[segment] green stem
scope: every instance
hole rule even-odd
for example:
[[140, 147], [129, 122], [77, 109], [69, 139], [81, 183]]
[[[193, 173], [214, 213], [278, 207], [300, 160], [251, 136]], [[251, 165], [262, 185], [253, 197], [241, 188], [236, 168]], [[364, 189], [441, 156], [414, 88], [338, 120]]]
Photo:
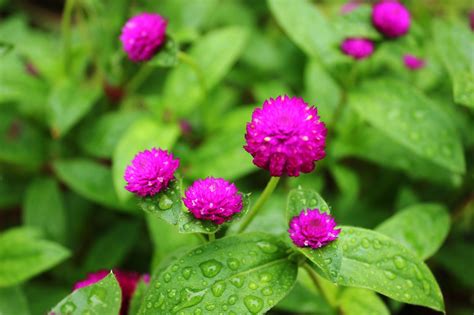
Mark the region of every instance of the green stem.
[[206, 98], [207, 94], [207, 87], [205, 82], [205, 78], [204, 76], [201, 68], [195, 61], [191, 56], [181, 51], [178, 51], [177, 56], [180, 61], [190, 66], [195, 73], [200, 85], [202, 90], [204, 94], [204, 98]]
[[210, 242], [215, 240], [215, 233], [212, 233], [208, 235], [209, 239], [209, 243]]
[[202, 243], [206, 243], [207, 241], [205, 237], [200, 233], [193, 233], [200, 241]]
[[244, 218], [239, 228], [239, 233], [244, 231], [253, 219], [258, 212], [262, 207], [270, 196], [276, 187], [280, 179], [280, 177], [271, 177], [264, 190], [257, 201], [255, 205], [249, 213]]
[[324, 289], [321, 285], [317, 275], [315, 271], [313, 269], [308, 263], [304, 263], [302, 266], [305, 270], [309, 276], [318, 291], [328, 304], [332, 306], [332, 307], [336, 307], [336, 306], [327, 295], [325, 290]]
[[137, 90], [153, 71], [153, 67], [149, 66], [145, 63], [143, 63], [140, 67], [139, 69], [133, 77], [129, 81], [127, 85], [127, 93], [131, 95], [132, 94]]
[[61, 24], [61, 28], [63, 39], [64, 48], [63, 54], [64, 52], [64, 71], [66, 75], [69, 70], [70, 59], [71, 49], [71, 24], [72, 16], [75, 0], [66, 0]]

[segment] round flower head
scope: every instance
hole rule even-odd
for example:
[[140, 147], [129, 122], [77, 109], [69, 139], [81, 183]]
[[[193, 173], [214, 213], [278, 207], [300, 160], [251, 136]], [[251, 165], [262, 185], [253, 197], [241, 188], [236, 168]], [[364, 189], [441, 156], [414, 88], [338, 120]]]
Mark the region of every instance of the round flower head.
[[470, 27], [473, 32], [474, 30], [474, 10], [472, 10], [469, 15]]
[[292, 176], [299, 176], [300, 172], [307, 173], [311, 172], [315, 166], [315, 162], [325, 157], [325, 140], [327, 131], [325, 125], [319, 119], [316, 108], [305, 103], [302, 98], [284, 96], [280, 96], [275, 99], [271, 98], [265, 101], [262, 107], [254, 110], [251, 122], [247, 124], [244, 149], [253, 156], [253, 162], [256, 166], [270, 171], [271, 176], [281, 176], [285, 174]]
[[288, 231], [294, 244], [299, 247], [310, 247], [315, 249], [324, 246], [337, 238], [340, 232], [340, 229], [335, 229], [336, 223], [334, 219], [329, 214], [320, 212], [318, 209], [311, 210], [310, 208], [302, 211], [298, 216], [293, 217], [290, 223], [290, 227]]
[[373, 7], [372, 16], [372, 20], [373, 24], [377, 30], [386, 36], [392, 38], [401, 36], [407, 33], [410, 27], [411, 21], [410, 14], [406, 7], [397, 1], [383, 1], [378, 3]]
[[153, 149], [140, 152], [135, 156], [130, 165], [127, 166], [124, 177], [127, 182], [125, 189], [142, 197], [155, 195], [166, 188], [169, 184], [170, 180], [174, 178], [174, 173], [179, 166], [179, 160], [174, 158], [172, 154], [164, 150], [153, 148]]
[[[120, 314], [124, 315], [128, 313], [129, 304], [138, 283], [138, 282], [142, 276], [144, 280], [149, 279], [149, 275], [140, 275], [139, 273], [119, 270], [114, 268], [113, 272], [121, 289], [122, 297], [122, 304]], [[104, 278], [110, 273], [106, 270], [101, 270], [94, 273], [88, 274], [85, 280], [76, 283], [73, 289], [76, 290], [93, 284], [98, 282]]]
[[243, 202], [242, 197], [239, 193], [235, 185], [221, 178], [208, 177], [208, 178], [195, 181], [186, 191], [183, 200], [184, 204], [194, 216], [196, 219], [209, 220], [217, 224], [221, 224], [231, 219], [234, 214], [240, 212], [243, 206]]
[[403, 60], [406, 67], [411, 70], [417, 70], [424, 67], [425, 65], [425, 61], [422, 59], [412, 55], [408, 54], [407, 54], [403, 56]]
[[343, 53], [354, 58], [354, 59], [358, 60], [366, 58], [373, 54], [374, 50], [374, 45], [372, 41], [368, 39], [362, 38], [349, 38], [345, 39], [341, 45], [341, 49]]
[[136, 62], [145, 61], [151, 59], [159, 48], [165, 41], [167, 22], [164, 18], [157, 14], [151, 13], [141, 13], [128, 20], [122, 29], [120, 37], [123, 47], [130, 60]]

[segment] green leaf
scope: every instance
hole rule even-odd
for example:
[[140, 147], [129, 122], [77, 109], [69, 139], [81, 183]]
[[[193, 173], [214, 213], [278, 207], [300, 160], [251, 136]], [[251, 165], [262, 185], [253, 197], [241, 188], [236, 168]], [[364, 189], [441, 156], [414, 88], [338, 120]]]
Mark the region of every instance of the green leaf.
[[121, 305], [121, 289], [112, 271], [107, 277], [96, 283], [76, 290], [57, 304], [50, 312], [57, 314], [80, 315], [87, 313], [93, 315], [116, 315], [119, 313]]
[[471, 31], [466, 25], [452, 24], [438, 20], [433, 23], [433, 31], [435, 47], [450, 75], [453, 86], [454, 101], [469, 107], [474, 108], [474, 57], [472, 53], [474, 50], [474, 42]]
[[38, 232], [30, 228], [14, 228], [0, 234], [0, 287], [9, 286], [17, 284], [27, 280], [53, 267], [68, 258], [70, 254], [68, 250], [58, 244], [40, 239]]
[[115, 222], [114, 225], [103, 234], [97, 237], [89, 251], [85, 260], [83, 269], [85, 273], [94, 272], [103, 269], [112, 269], [117, 266], [121, 265], [126, 256], [130, 251], [138, 238], [139, 230], [139, 225], [134, 222], [129, 223], [121, 222]]
[[144, 150], [148, 150], [154, 147], [168, 150], [172, 148], [179, 135], [179, 128], [174, 125], [163, 126], [159, 124], [154, 120], [150, 118], [144, 118], [133, 123], [121, 137], [115, 149], [113, 156], [113, 181], [116, 192], [120, 200], [124, 201], [134, 196], [124, 188], [126, 184], [124, 177], [126, 166], [129, 164], [136, 154]]
[[35, 314], [47, 314], [51, 307], [51, 306], [56, 304], [60, 300], [66, 296], [72, 291], [70, 285], [58, 285], [54, 284], [49, 281], [31, 281], [24, 285], [24, 291], [29, 303], [30, 312], [34, 315]]
[[301, 284], [297, 282], [293, 288], [290, 292], [284, 299], [280, 301], [276, 307], [279, 310], [283, 310], [292, 314], [306, 313], [311, 314], [315, 314], [316, 311], [320, 314], [330, 314], [328, 315], [336, 314], [321, 295], [316, 294], [307, 289]]
[[427, 266], [410, 250], [406, 248], [396, 240], [377, 232], [361, 228], [351, 227], [343, 227], [337, 243], [343, 254], [339, 275], [336, 283], [340, 285], [370, 289], [401, 302], [429, 307], [435, 310], [444, 311], [443, 297], [435, 278]]
[[145, 294], [148, 289], [148, 284], [141, 278], [138, 283], [131, 299], [128, 312], [127, 314], [130, 315], [134, 315], [138, 314], [139, 309], [142, 302]]
[[178, 222], [179, 217], [182, 210], [182, 184], [181, 179], [175, 179], [171, 180], [167, 188], [163, 191], [153, 196], [149, 196], [140, 198], [139, 202], [139, 206], [145, 211], [151, 214], [156, 217], [160, 218], [171, 224], [176, 225]]
[[305, 72], [305, 94], [310, 105], [317, 106], [318, 112], [324, 122], [331, 123], [336, 109], [339, 103], [341, 102], [342, 92], [338, 84], [317, 60], [313, 59], [306, 65]]
[[434, 258], [446, 271], [455, 276], [460, 285], [470, 288], [474, 287], [474, 271], [472, 267], [472, 263], [474, 260], [474, 244], [468, 240], [460, 239], [456, 239], [450, 244], [445, 245]]
[[[181, 211], [179, 218], [179, 229], [180, 233], [199, 233], [210, 234], [215, 233], [224, 225], [222, 224], [220, 225], [216, 224], [209, 220], [200, 220], [195, 218], [193, 214], [188, 211]], [[241, 211], [233, 216], [231, 220], [224, 224], [231, 224], [240, 220], [244, 216], [248, 213], [249, 209], [249, 194], [241, 194], [243, 202], [243, 207]]]
[[63, 203], [62, 196], [57, 183], [54, 179], [43, 177], [35, 180], [30, 184], [26, 192], [23, 205], [23, 221], [24, 225], [34, 227], [42, 230], [50, 239], [60, 243], [65, 243], [67, 226], [66, 225], [66, 215]]
[[48, 102], [49, 110], [49, 124], [54, 137], [62, 137], [89, 111], [100, 96], [100, 85], [95, 84], [91, 86], [83, 86], [71, 81], [66, 81], [55, 86], [51, 92]]
[[16, 286], [11, 286], [13, 287], [0, 288], [0, 314], [4, 314], [6, 315], [10, 314], [21, 315], [29, 315], [30, 313], [27, 301], [20, 287]]
[[353, 37], [361, 37], [376, 40], [378, 40], [382, 38], [381, 34], [373, 27], [371, 22], [372, 8], [369, 4], [360, 4], [357, 8], [352, 11], [345, 14], [341, 14], [337, 16], [334, 22], [334, 27], [336, 31], [337, 31], [341, 41], [346, 38]]
[[33, 125], [13, 114], [0, 112], [0, 161], [32, 169], [38, 168], [44, 161], [46, 157], [47, 148], [48, 144], [46, 138], [41, 131]]
[[120, 202], [117, 197], [113, 187], [111, 170], [107, 167], [88, 159], [78, 158], [76, 159], [56, 161], [53, 165], [55, 171], [59, 178], [65, 183], [74, 191], [80, 195], [90, 200], [111, 208], [135, 212], [135, 207], [132, 202], [125, 204]]
[[153, 277], [139, 314], [156, 314], [157, 312], [169, 314], [179, 312], [191, 313], [199, 308], [202, 313], [217, 313], [222, 311], [232, 314], [263, 314], [275, 305], [290, 291], [296, 279], [297, 267], [296, 263], [288, 259], [288, 249], [284, 242], [272, 236], [260, 233], [251, 233], [228, 237], [206, 244], [191, 251], [178, 259], [161, 273]]
[[[295, 247], [298, 251], [302, 253], [318, 267], [318, 272], [320, 272], [327, 278], [333, 281], [337, 279], [341, 263], [341, 251], [337, 244], [339, 241], [334, 241], [328, 245], [316, 250], [308, 248]], [[312, 190], [306, 190], [299, 188], [289, 192], [286, 211], [287, 220], [290, 221], [295, 216], [299, 215], [302, 210], [311, 209], [318, 209], [323, 212], [330, 213], [329, 207], [320, 195], [316, 192]]]
[[10, 52], [14, 47], [15, 46], [11, 43], [3, 41], [0, 41], [0, 56], [2, 57]]
[[133, 123], [145, 115], [143, 112], [133, 111], [116, 111], [101, 116], [90, 124], [85, 125], [80, 131], [78, 139], [80, 147], [88, 154], [100, 158], [108, 158], [112, 157], [115, 147], [122, 136]]
[[323, 57], [330, 54], [330, 50], [336, 43], [336, 35], [329, 23], [314, 4], [307, 0], [301, 0], [297, 1], [291, 0], [268, 0], [267, 2], [272, 13], [279, 24], [295, 44], [305, 52], [308, 56], [318, 56]]
[[408, 84], [391, 80], [378, 80], [365, 83], [355, 91], [351, 92], [349, 98], [349, 104], [360, 116], [376, 128], [417, 155], [429, 160], [446, 169], [456, 173], [465, 173], [465, 162], [460, 138], [451, 122], [441, 111], [437, 110], [435, 105], [427, 98]]
[[[181, 64], [172, 70], [168, 76], [164, 88], [164, 98], [163, 103], [174, 112], [181, 116], [189, 114], [203, 100], [206, 93], [202, 90], [203, 84], [208, 91], [213, 88], [223, 79], [242, 52], [246, 43], [247, 33], [245, 29], [238, 27], [229, 27], [222, 29], [216, 30], [209, 33], [198, 41], [192, 48], [189, 54], [195, 67], [185, 64]], [[200, 76], [196, 71], [201, 72]], [[199, 82], [199, 80], [204, 80], [204, 82]]]
[[177, 57], [178, 53], [178, 45], [175, 41], [171, 36], [167, 35], [166, 40], [164, 44], [157, 52], [153, 58], [147, 62], [147, 66], [170, 67], [174, 66], [179, 62]]
[[424, 260], [433, 255], [441, 246], [448, 234], [450, 226], [450, 219], [448, 211], [444, 206], [437, 204], [417, 204], [402, 210], [378, 226], [375, 230], [397, 240], [405, 246], [410, 249], [419, 257]]
[[377, 294], [371, 291], [365, 289], [355, 288], [345, 288], [342, 292], [338, 302], [339, 307], [343, 314], [348, 315], [358, 315], [362, 314], [367, 315], [390, 315], [390, 311], [381, 299]]

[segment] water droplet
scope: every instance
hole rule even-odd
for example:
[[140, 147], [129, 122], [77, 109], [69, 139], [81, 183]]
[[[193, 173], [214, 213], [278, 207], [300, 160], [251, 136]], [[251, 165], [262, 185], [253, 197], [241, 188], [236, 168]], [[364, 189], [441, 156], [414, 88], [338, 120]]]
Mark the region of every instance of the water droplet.
[[406, 293], [404, 293], [404, 298], [406, 299], [410, 299], [411, 298], [410, 294]]
[[261, 282], [270, 282], [272, 280], [272, 276], [271, 274], [267, 272], [264, 272], [260, 274], [259, 278]]
[[221, 271], [222, 267], [222, 263], [214, 259], [212, 259], [202, 263], [199, 265], [203, 275], [206, 277], [211, 278], [216, 276]]
[[165, 273], [163, 277], [164, 280], [167, 284], [171, 279], [171, 275], [169, 273]]
[[399, 256], [395, 256], [394, 261], [395, 266], [399, 269], [403, 269], [406, 265], [406, 262], [404, 258], [403, 260], [403, 258]]
[[172, 265], [172, 271], [175, 272], [179, 269], [179, 266], [178, 265], [174, 265], [173, 267]]
[[216, 307], [215, 304], [209, 303], [205, 306], [206, 310], [211, 311], [213, 311], [215, 308]]
[[95, 305], [103, 304], [105, 299], [107, 295], [107, 292], [105, 288], [99, 287], [97, 286], [92, 289], [90, 294], [88, 298], [89, 303], [93, 305], [91, 306], [97, 306]]
[[177, 312], [183, 309], [191, 307], [200, 303], [203, 299], [206, 293], [207, 289], [201, 290], [195, 290], [188, 288], [184, 288], [183, 290], [182, 288], [180, 295], [180, 299], [181, 303], [177, 304], [172, 310], [173, 312]]
[[248, 286], [250, 289], [254, 290], [258, 288], [258, 285], [254, 282], [250, 282]]
[[382, 242], [381, 244], [380, 240], [376, 239], [373, 241], [373, 247], [376, 249], [380, 249], [382, 246]]
[[361, 242], [362, 247], [365, 248], [369, 248], [370, 244], [369, 240], [367, 238], [363, 238]]
[[394, 280], [396, 277], [396, 275], [390, 271], [384, 271], [385, 276], [389, 279], [392, 280]]
[[227, 261], [227, 266], [232, 270], [237, 270], [239, 268], [240, 264], [240, 263], [237, 259], [233, 258], [229, 258]]
[[412, 281], [411, 280], [407, 280], [407, 285], [409, 288], [413, 288], [413, 286], [414, 286]]
[[182, 269], [182, 276], [187, 280], [189, 279], [192, 273], [192, 268], [190, 267], [186, 267]]
[[164, 195], [160, 198], [158, 205], [158, 207], [162, 210], [167, 210], [171, 208], [173, 204], [173, 202], [168, 196]]
[[172, 289], [168, 291], [168, 296], [169, 298], [173, 298], [175, 297], [177, 292], [176, 289]]
[[199, 255], [203, 253], [202, 249], [197, 249], [195, 250], [194, 250], [193, 254], [195, 255]]
[[154, 286], [157, 290], [158, 289], [161, 287], [161, 283], [157, 281]]
[[225, 312], [226, 311], [228, 310], [228, 306], [227, 305], [223, 305], [222, 308]]
[[237, 296], [235, 295], [230, 295], [227, 302], [229, 303], [227, 304], [234, 305], [237, 301]]
[[255, 314], [261, 311], [263, 307], [263, 300], [258, 297], [251, 295], [247, 295], [249, 296], [244, 297], [244, 303], [247, 308], [251, 313]]
[[219, 297], [223, 294], [226, 288], [226, 285], [224, 281], [220, 280], [221, 281], [217, 281], [212, 285], [211, 290], [214, 296]]
[[278, 249], [279, 248], [275, 245], [269, 242], [265, 241], [259, 241], [261, 242], [257, 242], [257, 245], [260, 249], [262, 251], [265, 253], [275, 253]]
[[158, 297], [158, 300], [155, 302], [154, 307], [157, 308], [161, 305], [162, 305], [165, 299], [165, 297], [163, 293], [160, 293]]
[[61, 312], [64, 314], [72, 314], [76, 309], [76, 305], [72, 302], [66, 302], [61, 308]]
[[430, 292], [430, 286], [428, 282], [423, 280], [422, 282], [423, 290], [426, 293], [424, 294], [429, 294]]
[[244, 283], [244, 279], [240, 276], [236, 276], [230, 279], [231, 284], [238, 288], [241, 288], [242, 287]]
[[316, 199], [311, 199], [309, 203], [309, 207], [314, 208], [316, 207], [318, 203]]
[[266, 287], [262, 289], [262, 294], [266, 296], [269, 296], [273, 294], [273, 290], [269, 287]]
[[202, 314], [202, 310], [200, 308], [196, 308], [198, 309], [195, 309], [193, 314], [196, 315], [201, 315]]

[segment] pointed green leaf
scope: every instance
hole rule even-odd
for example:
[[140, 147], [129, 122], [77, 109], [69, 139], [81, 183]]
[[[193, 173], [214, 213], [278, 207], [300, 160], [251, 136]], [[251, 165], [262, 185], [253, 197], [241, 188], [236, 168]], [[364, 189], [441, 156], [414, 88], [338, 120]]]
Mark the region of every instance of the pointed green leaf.
[[288, 248], [285, 243], [272, 236], [260, 233], [247, 233], [223, 238], [194, 249], [175, 261], [162, 272], [154, 276], [150, 284], [150, 288], [146, 294], [139, 314], [170, 314], [182, 312], [189, 315], [196, 311], [205, 314], [213, 314], [221, 312], [239, 314], [263, 314], [275, 305], [290, 291], [296, 280], [297, 264], [288, 259]]
[[450, 226], [450, 219], [448, 211], [444, 206], [437, 204], [418, 204], [409, 207], [399, 212], [379, 225], [375, 230], [397, 240], [415, 253], [421, 259], [425, 260], [435, 253], [441, 246], [447, 236]]
[[157, 52], [153, 58], [147, 62], [147, 66], [171, 67], [176, 65], [178, 61], [177, 54], [178, 56], [178, 45], [170, 35], [166, 35], [166, 40], [164, 44]]
[[112, 271], [107, 277], [96, 283], [76, 290], [57, 304], [51, 311], [53, 314], [72, 315], [81, 315], [85, 314], [96, 315], [115, 315], [119, 314], [121, 303], [121, 289]]
[[134, 292], [130, 302], [128, 313], [128, 315], [134, 315], [138, 314], [139, 309], [142, 303], [143, 303], [143, 299], [147, 290], [148, 290], [148, 283], [146, 283], [142, 277], [139, 281]]
[[0, 287], [9, 286], [25, 281], [53, 267], [68, 258], [70, 254], [67, 249], [53, 242], [42, 240], [38, 231], [30, 228], [14, 228], [0, 234]]

